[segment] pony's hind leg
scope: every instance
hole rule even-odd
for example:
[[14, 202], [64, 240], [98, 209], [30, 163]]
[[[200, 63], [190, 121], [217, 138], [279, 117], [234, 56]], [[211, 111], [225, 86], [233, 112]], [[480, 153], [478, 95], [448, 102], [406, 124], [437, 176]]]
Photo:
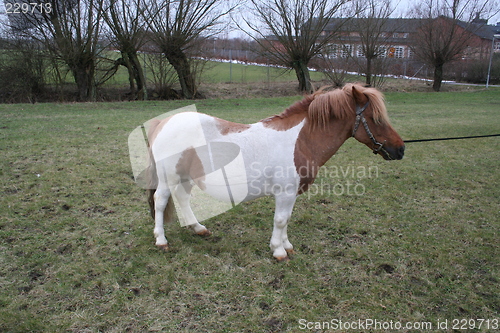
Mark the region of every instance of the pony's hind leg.
[[211, 233], [205, 226], [200, 224], [194, 214], [190, 205], [191, 191], [194, 185], [189, 181], [186, 180], [179, 184], [176, 188], [173, 194], [177, 200], [183, 217], [185, 220], [185, 224], [190, 227], [193, 231], [199, 235], [204, 236], [209, 236]]
[[166, 208], [169, 201], [170, 195], [170, 190], [167, 188], [163, 188], [159, 187], [156, 191], [154, 195], [155, 224], [154, 233], [156, 240], [156, 246], [164, 250], [168, 250], [168, 242], [165, 236], [164, 229], [164, 223]]

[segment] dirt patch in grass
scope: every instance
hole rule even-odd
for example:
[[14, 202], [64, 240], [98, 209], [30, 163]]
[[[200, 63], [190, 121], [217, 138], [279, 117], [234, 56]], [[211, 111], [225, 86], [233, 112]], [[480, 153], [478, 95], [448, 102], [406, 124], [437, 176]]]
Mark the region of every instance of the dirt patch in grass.
[[[205, 98], [210, 99], [214, 98], [219, 99], [248, 98], [263, 97], [265, 98], [274, 97], [294, 96], [303, 94], [298, 89], [298, 83], [295, 81], [287, 81], [285, 82], [271, 82], [227, 83], [220, 83], [202, 84], [199, 88]], [[379, 89], [384, 92], [433, 92], [432, 87], [432, 82], [428, 81], [414, 80], [390, 79], [383, 84]], [[479, 86], [449, 84], [443, 84], [442, 92], [465, 91], [471, 91], [483, 88]], [[320, 87], [332, 85], [327, 80], [313, 81], [313, 86], [318, 90]]]

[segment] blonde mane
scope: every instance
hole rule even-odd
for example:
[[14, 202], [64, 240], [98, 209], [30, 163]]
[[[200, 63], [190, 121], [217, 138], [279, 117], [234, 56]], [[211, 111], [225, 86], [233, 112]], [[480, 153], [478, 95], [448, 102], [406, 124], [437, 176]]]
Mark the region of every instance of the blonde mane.
[[356, 107], [352, 91], [353, 86], [368, 98], [375, 123], [380, 124], [390, 124], [385, 105], [383, 94], [375, 88], [368, 88], [358, 84], [346, 84], [343, 88], [327, 91], [325, 86], [314, 93], [295, 103], [280, 114], [261, 120], [264, 126], [279, 130], [286, 130], [299, 124], [306, 117], [312, 130], [317, 128], [326, 127], [332, 119], [346, 119], [351, 117], [355, 117]]
[[343, 88], [325, 92], [322, 88], [311, 96], [315, 98], [310, 104], [308, 110], [308, 118], [313, 128], [326, 126], [329, 122], [331, 118], [338, 119], [346, 119], [355, 116], [356, 107], [352, 91], [353, 86], [367, 97], [373, 114], [374, 121], [378, 124], [389, 124], [389, 120], [386, 107], [385, 106], [383, 94], [375, 88], [368, 88], [358, 84], [346, 84]]

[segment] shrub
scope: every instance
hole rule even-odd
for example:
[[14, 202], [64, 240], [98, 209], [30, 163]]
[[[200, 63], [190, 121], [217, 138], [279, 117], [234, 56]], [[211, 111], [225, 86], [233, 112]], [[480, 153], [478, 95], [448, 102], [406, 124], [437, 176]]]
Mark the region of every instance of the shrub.
[[9, 45], [0, 51], [0, 102], [6, 103], [21, 102], [36, 102], [40, 97], [44, 90], [46, 81], [44, 77], [45, 67], [43, 54], [37, 46], [26, 42], [18, 42], [13, 45]]

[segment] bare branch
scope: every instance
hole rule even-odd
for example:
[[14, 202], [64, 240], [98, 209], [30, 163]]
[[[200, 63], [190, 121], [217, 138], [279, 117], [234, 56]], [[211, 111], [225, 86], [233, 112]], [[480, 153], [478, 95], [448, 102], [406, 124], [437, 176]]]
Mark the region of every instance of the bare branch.
[[261, 25], [261, 26], [247, 19], [246, 23], [256, 35], [251, 37], [261, 46], [262, 52], [274, 62], [295, 70], [299, 83], [299, 90], [306, 91], [312, 90], [307, 66], [312, 58], [320, 53], [323, 48], [335, 37], [335, 33], [324, 35], [325, 28], [333, 17], [339, 14], [341, 7], [350, 1], [348, 0], [325, 1], [321, 0], [250, 0], [252, 5], [249, 9]]
[[226, 6], [227, 2], [222, 2], [218, 0], [169, 0], [159, 1], [149, 0], [143, 17], [147, 23], [153, 39], [157, 46], [177, 72], [184, 98], [194, 98], [197, 90], [196, 76], [193, 72], [194, 64], [191, 60], [191, 55], [198, 46], [198, 42], [202, 36], [207, 38], [222, 31], [224, 27], [221, 19], [233, 10], [234, 6]]
[[413, 14], [422, 18], [420, 26], [413, 39], [413, 50], [416, 56], [426, 63], [434, 67], [434, 90], [439, 91], [443, 77], [443, 66], [448, 63], [461, 57], [469, 45], [474, 35], [483, 25], [474, 20], [475, 16], [483, 15], [487, 17], [493, 13], [497, 1], [473, 0], [424, 0], [419, 5], [414, 8]]

